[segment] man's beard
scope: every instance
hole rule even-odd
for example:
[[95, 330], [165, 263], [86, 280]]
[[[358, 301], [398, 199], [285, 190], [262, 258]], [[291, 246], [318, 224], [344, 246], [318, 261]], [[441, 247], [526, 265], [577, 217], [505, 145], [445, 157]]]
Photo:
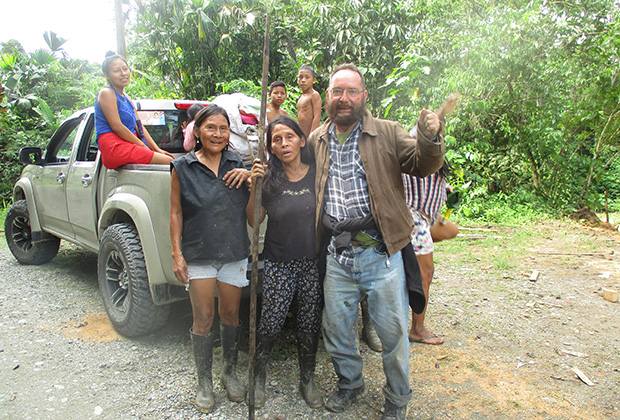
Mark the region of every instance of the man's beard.
[[361, 120], [366, 108], [366, 104], [363, 101], [357, 105], [351, 104], [350, 105], [352, 109], [351, 114], [344, 116], [338, 116], [338, 107], [343, 104], [339, 102], [330, 101], [329, 98], [326, 103], [326, 110], [330, 120], [331, 121], [340, 126], [350, 126]]

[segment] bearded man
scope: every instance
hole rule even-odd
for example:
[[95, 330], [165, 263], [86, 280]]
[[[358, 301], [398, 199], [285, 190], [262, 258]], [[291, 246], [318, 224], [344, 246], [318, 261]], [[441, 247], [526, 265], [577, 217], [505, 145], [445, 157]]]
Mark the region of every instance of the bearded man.
[[401, 172], [424, 178], [442, 167], [445, 148], [440, 132], [440, 120], [434, 112], [422, 109], [418, 122], [418, 138], [414, 140], [402, 126], [394, 122], [374, 118], [366, 108], [367, 93], [363, 75], [354, 64], [343, 64], [332, 72], [326, 96], [327, 121], [309, 136], [309, 145], [316, 158], [316, 222], [318, 245], [323, 239], [329, 243], [324, 284], [325, 304], [322, 323], [324, 342], [338, 377], [338, 389], [328, 397], [325, 408], [333, 412], [344, 412], [365, 389], [362, 373], [363, 361], [356, 344], [355, 327], [360, 299], [367, 297], [370, 315], [383, 347], [382, 357], [386, 382], [383, 389], [385, 400], [383, 419], [405, 419], [407, 406], [412, 394], [409, 377], [408, 307], [403, 260], [400, 252], [410, 241], [413, 221], [405, 200]]

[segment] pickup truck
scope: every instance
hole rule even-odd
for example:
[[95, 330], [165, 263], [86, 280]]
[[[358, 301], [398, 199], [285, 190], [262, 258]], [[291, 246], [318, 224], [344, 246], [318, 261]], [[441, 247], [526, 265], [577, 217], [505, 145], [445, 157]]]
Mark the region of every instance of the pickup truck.
[[[109, 170], [102, 165], [94, 128], [94, 108], [89, 108], [74, 113], [64, 121], [53, 135], [46, 149], [27, 147], [20, 150], [20, 162], [27, 164], [13, 190], [13, 203], [6, 213], [5, 234], [10, 250], [19, 262], [25, 264], [42, 264], [51, 260], [58, 252], [61, 238], [98, 254], [98, 283], [108, 316], [116, 330], [129, 337], [148, 333], [158, 329], [166, 322], [169, 314], [169, 303], [188, 298], [183, 284], [177, 281], [172, 269], [171, 247], [169, 235], [170, 183], [169, 167], [162, 165], [126, 165], [116, 170]], [[153, 138], [163, 149], [179, 155], [184, 152], [182, 144], [182, 124], [187, 121], [186, 109], [198, 101], [139, 100], [134, 102], [139, 116]]]

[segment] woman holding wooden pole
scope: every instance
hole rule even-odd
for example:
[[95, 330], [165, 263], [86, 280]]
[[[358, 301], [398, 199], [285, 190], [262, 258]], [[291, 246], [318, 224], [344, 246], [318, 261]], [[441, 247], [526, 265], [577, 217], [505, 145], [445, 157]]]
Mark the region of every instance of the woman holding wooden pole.
[[[307, 404], [314, 409], [323, 406], [323, 397], [313, 382], [321, 323], [322, 289], [319, 281], [318, 264], [315, 243], [314, 218], [315, 214], [314, 165], [301, 157], [307, 138], [297, 122], [288, 117], [278, 117], [270, 123], [267, 129], [266, 147], [271, 157], [267, 166], [256, 159], [251, 171], [252, 185], [246, 213], [250, 225], [260, 224], [267, 213], [268, 219], [263, 254], [265, 258], [262, 309], [258, 328], [255, 367], [255, 407], [261, 408], [266, 400], [266, 367], [269, 362], [272, 348], [283, 326], [293, 298], [297, 295], [297, 337], [300, 372], [300, 391]], [[259, 220], [254, 219], [254, 211], [257, 179], [264, 177]]]

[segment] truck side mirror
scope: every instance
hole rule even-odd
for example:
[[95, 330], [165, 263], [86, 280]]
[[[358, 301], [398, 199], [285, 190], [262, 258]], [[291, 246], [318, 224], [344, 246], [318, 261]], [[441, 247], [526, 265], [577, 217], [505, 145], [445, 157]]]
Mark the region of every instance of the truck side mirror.
[[42, 152], [41, 148], [37, 147], [25, 147], [20, 149], [19, 154], [19, 161], [26, 165], [32, 164], [37, 165], [42, 165]]

